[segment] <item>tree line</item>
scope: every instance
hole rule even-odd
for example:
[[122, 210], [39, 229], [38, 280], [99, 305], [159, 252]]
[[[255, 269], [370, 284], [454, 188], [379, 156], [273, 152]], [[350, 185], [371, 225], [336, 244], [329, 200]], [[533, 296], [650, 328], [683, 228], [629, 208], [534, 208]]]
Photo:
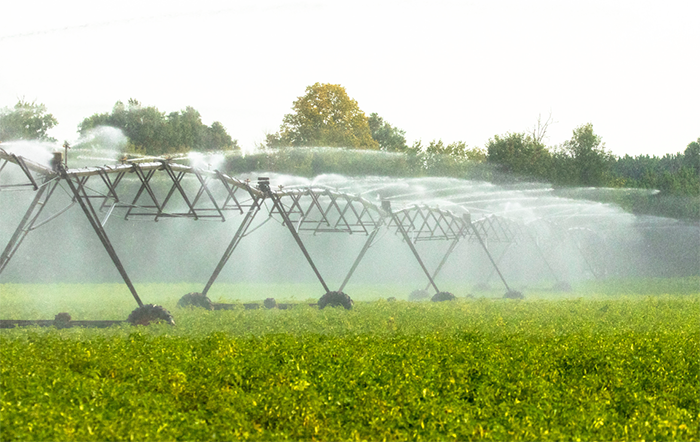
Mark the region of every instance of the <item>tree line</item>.
[[[230, 173], [264, 169], [307, 174], [330, 172], [353, 174], [381, 174], [408, 176], [434, 175], [497, 181], [532, 180], [548, 182], [556, 186], [619, 187], [658, 189], [662, 196], [691, 197], [683, 203], [692, 217], [700, 218], [700, 208], [696, 197], [700, 195], [700, 138], [688, 144], [684, 151], [659, 157], [646, 155], [617, 157], [609, 151], [590, 123], [575, 128], [570, 139], [557, 146], [547, 146], [543, 143], [550, 120], [538, 122], [532, 131], [501, 134], [489, 139], [484, 147], [470, 147], [464, 142], [445, 143], [441, 140], [406, 144], [405, 131], [391, 125], [375, 112], [367, 116], [341, 85], [316, 83], [306, 88], [306, 93], [293, 102], [292, 112], [284, 116], [279, 131], [267, 135], [256, 154], [233, 157], [228, 166]], [[95, 114], [81, 121], [77, 131], [82, 135], [100, 126], [109, 126], [121, 129], [128, 139], [128, 152], [157, 155], [194, 150], [240, 150], [238, 144], [218, 121], [207, 127], [202, 123], [200, 113], [191, 107], [167, 114], [152, 106], [147, 107], [131, 98], [127, 103], [117, 102], [110, 113]], [[47, 132], [58, 123], [44, 105], [21, 100], [13, 107], [0, 110], [0, 141], [15, 139], [52, 140]], [[362, 158], [358, 155], [349, 155], [350, 151], [373, 151], [397, 154], [392, 156]], [[658, 204], [659, 198], [635, 204], [638, 210], [654, 211], [640, 206]], [[332, 148], [324, 151], [305, 149], [310, 147]], [[333, 149], [347, 157], [334, 154]]]
[[[153, 106], [144, 106], [136, 99], [129, 99], [125, 105], [122, 101], [117, 101], [110, 113], [98, 113], [84, 119], [78, 126], [78, 133], [82, 136], [88, 135], [94, 129], [106, 126], [120, 129], [127, 139], [126, 152], [153, 155], [186, 152], [192, 150], [203, 151], [239, 149], [238, 143], [227, 132], [223, 125], [217, 121], [210, 126], [203, 124], [200, 113], [189, 105], [183, 110], [166, 114]], [[13, 108], [0, 109], [0, 141], [25, 140], [56, 141], [47, 132], [58, 123], [55, 117], [48, 112], [45, 105], [20, 99]]]

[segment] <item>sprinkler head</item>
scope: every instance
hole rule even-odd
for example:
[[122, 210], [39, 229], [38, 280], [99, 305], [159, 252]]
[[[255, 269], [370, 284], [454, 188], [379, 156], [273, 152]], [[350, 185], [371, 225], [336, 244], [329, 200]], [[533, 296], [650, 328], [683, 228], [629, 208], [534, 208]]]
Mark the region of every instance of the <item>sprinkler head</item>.
[[50, 161], [50, 165], [53, 171], [54, 171], [58, 172], [63, 163], [63, 153], [59, 151], [55, 151], [51, 160]]
[[258, 180], [257, 188], [261, 191], [266, 194], [269, 194], [271, 191], [270, 186], [270, 182], [268, 177], [259, 177]]
[[391, 205], [391, 201], [387, 200], [382, 200], [381, 202], [381, 206], [382, 210], [383, 210], [390, 214], [392, 212]]

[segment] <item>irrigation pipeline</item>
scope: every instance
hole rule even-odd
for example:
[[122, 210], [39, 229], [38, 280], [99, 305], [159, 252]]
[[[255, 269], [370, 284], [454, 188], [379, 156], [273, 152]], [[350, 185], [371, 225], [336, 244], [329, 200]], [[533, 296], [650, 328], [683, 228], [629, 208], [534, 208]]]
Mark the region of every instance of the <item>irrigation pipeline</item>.
[[[0, 257], [0, 276], [28, 232], [56, 218], [77, 202], [139, 306], [143, 304], [109, 238], [105, 226], [114, 210], [121, 210], [125, 220], [139, 219], [157, 221], [163, 218], [209, 219], [224, 222], [234, 215], [242, 215], [243, 219], [201, 293], [206, 294], [251, 226], [255, 217], [262, 211], [266, 200], [272, 201], [267, 217], [279, 219], [293, 237], [326, 292], [331, 291], [317, 267], [301, 235], [336, 233], [367, 235], [367, 239], [342, 283], [339, 292], [344, 288], [375, 239], [378, 231], [383, 228], [400, 235], [425, 273], [430, 285], [439, 292], [435, 279], [447, 259], [461, 240], [479, 242], [507, 289], [508, 285], [488, 249], [488, 242], [517, 242], [529, 236], [523, 234], [523, 226], [502, 217], [488, 216], [473, 222], [468, 214], [459, 216], [447, 210], [425, 205], [415, 205], [394, 211], [389, 201], [383, 201], [379, 206], [361, 197], [321, 187], [288, 188], [271, 186], [268, 178], [260, 178], [257, 184], [231, 177], [217, 170], [200, 169], [176, 163], [166, 158], [158, 158], [142, 162], [128, 161], [109, 166], [66, 169], [61, 161], [54, 160], [52, 168], [0, 149], [0, 190], [33, 190], [36, 195]], [[442, 241], [449, 244], [440, 264], [431, 272], [424, 263], [416, 246], [420, 241]], [[71, 202], [59, 212], [39, 221], [40, 216], [57, 187], [66, 183]], [[15, 164], [21, 173], [9, 175], [7, 164]]]

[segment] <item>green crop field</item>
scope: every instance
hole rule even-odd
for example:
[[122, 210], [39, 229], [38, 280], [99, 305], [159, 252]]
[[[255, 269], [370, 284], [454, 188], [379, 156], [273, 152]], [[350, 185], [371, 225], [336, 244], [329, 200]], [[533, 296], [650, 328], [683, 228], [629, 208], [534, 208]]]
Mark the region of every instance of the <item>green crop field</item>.
[[[137, 287], [145, 301], [163, 304], [173, 313], [177, 325], [117, 326], [106, 329], [62, 329], [33, 327], [0, 330], [0, 440], [280, 440], [520, 440], [700, 440], [700, 279], [693, 279], [619, 281], [581, 285], [571, 293], [528, 292], [525, 301], [497, 299], [498, 291], [477, 297], [441, 303], [408, 302], [403, 288], [358, 287], [354, 310], [300, 306], [291, 309], [210, 311], [176, 308], [177, 299], [197, 286], [154, 284]], [[24, 285], [0, 284], [0, 319], [50, 319], [60, 311], [70, 312], [74, 319], [124, 319], [136, 304], [121, 285]], [[317, 299], [316, 287], [220, 286], [212, 300], [260, 300], [272, 295], [279, 301]], [[395, 303], [380, 299], [381, 294], [400, 297]]]

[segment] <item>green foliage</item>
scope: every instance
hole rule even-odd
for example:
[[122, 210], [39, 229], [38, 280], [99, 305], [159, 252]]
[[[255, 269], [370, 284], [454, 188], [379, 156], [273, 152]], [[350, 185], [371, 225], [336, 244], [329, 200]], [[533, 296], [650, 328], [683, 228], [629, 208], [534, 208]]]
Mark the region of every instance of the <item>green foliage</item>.
[[530, 135], [523, 133], [508, 133], [503, 136], [496, 136], [488, 141], [486, 148], [488, 157], [487, 158], [489, 163], [497, 165], [501, 172], [518, 176], [524, 176], [536, 179], [547, 179], [551, 166], [551, 155], [544, 145]]
[[594, 133], [592, 124], [588, 123], [576, 128], [571, 139], [565, 142], [553, 156], [552, 179], [555, 183], [569, 185], [592, 186], [606, 186], [611, 182], [610, 170], [616, 158], [606, 149], [601, 137]]
[[469, 149], [466, 143], [460, 141], [446, 144], [441, 140], [433, 140], [426, 147], [419, 141], [407, 149], [409, 153], [419, 165], [420, 174], [430, 176], [450, 176], [462, 178], [470, 177], [473, 178], [486, 178], [485, 173], [486, 169], [478, 167], [486, 161], [486, 153], [480, 148]]
[[695, 295], [574, 299], [554, 301], [459, 300], [448, 303], [373, 302], [357, 304], [354, 310], [301, 307], [289, 310], [175, 311], [178, 326], [120, 327], [105, 330], [55, 329], [0, 330], [0, 426], [3, 440], [281, 440], [409, 440], [526, 440], [694, 440], [700, 436], [700, 368], [698, 364], [700, 299]]
[[373, 139], [366, 115], [360, 110], [357, 102], [349, 97], [344, 87], [338, 85], [317, 83], [306, 88], [306, 95], [299, 97], [293, 104], [293, 113], [285, 115], [279, 133], [268, 135], [266, 141], [267, 147], [340, 147], [362, 149], [379, 149], [379, 144]]
[[372, 137], [379, 145], [380, 150], [388, 152], [402, 152], [406, 151], [408, 147], [406, 143], [405, 135], [405, 131], [392, 126], [376, 113], [371, 113], [368, 122]]
[[339, 148], [280, 148], [262, 150], [255, 153], [246, 155], [232, 155], [227, 157], [226, 169], [228, 173], [233, 175], [256, 171], [276, 172], [311, 177], [326, 173], [335, 173], [353, 176], [375, 175], [380, 176], [413, 176], [417, 175], [415, 160], [411, 155]]
[[48, 113], [45, 105], [34, 102], [30, 102], [20, 99], [12, 109], [8, 108], [0, 109], [0, 141], [21, 140], [28, 140], [55, 141], [57, 140], [48, 136], [48, 131], [59, 123], [52, 114]]
[[221, 123], [215, 122], [209, 127], [202, 123], [200, 113], [193, 108], [189, 106], [184, 110], [166, 115], [155, 107], [143, 107], [138, 101], [130, 99], [126, 105], [119, 101], [115, 105], [111, 113], [95, 114], [83, 120], [79, 126], [79, 131], [82, 136], [92, 129], [102, 126], [109, 126], [121, 129], [129, 141], [128, 150], [136, 153], [160, 155], [165, 153], [184, 152], [191, 150], [198, 150], [202, 151], [239, 149], [237, 142], [230, 137]]
[[684, 165], [694, 170], [696, 175], [700, 176], [700, 138], [697, 139], [699, 140], [689, 143], [684, 153]]
[[[426, 150], [421, 143], [417, 143], [407, 149], [405, 153], [395, 153], [337, 148], [285, 148], [261, 150], [253, 154], [227, 156], [226, 172], [233, 175], [255, 171], [269, 171], [311, 177], [326, 173], [335, 173], [353, 176], [375, 175], [380, 176], [451, 176], [474, 179], [489, 179], [491, 169], [485, 164], [483, 151], [477, 148], [469, 149], [461, 142], [450, 144], [448, 148], [442, 141], [432, 142]], [[452, 156], [447, 153], [451, 149], [464, 149], [459, 155]]]

